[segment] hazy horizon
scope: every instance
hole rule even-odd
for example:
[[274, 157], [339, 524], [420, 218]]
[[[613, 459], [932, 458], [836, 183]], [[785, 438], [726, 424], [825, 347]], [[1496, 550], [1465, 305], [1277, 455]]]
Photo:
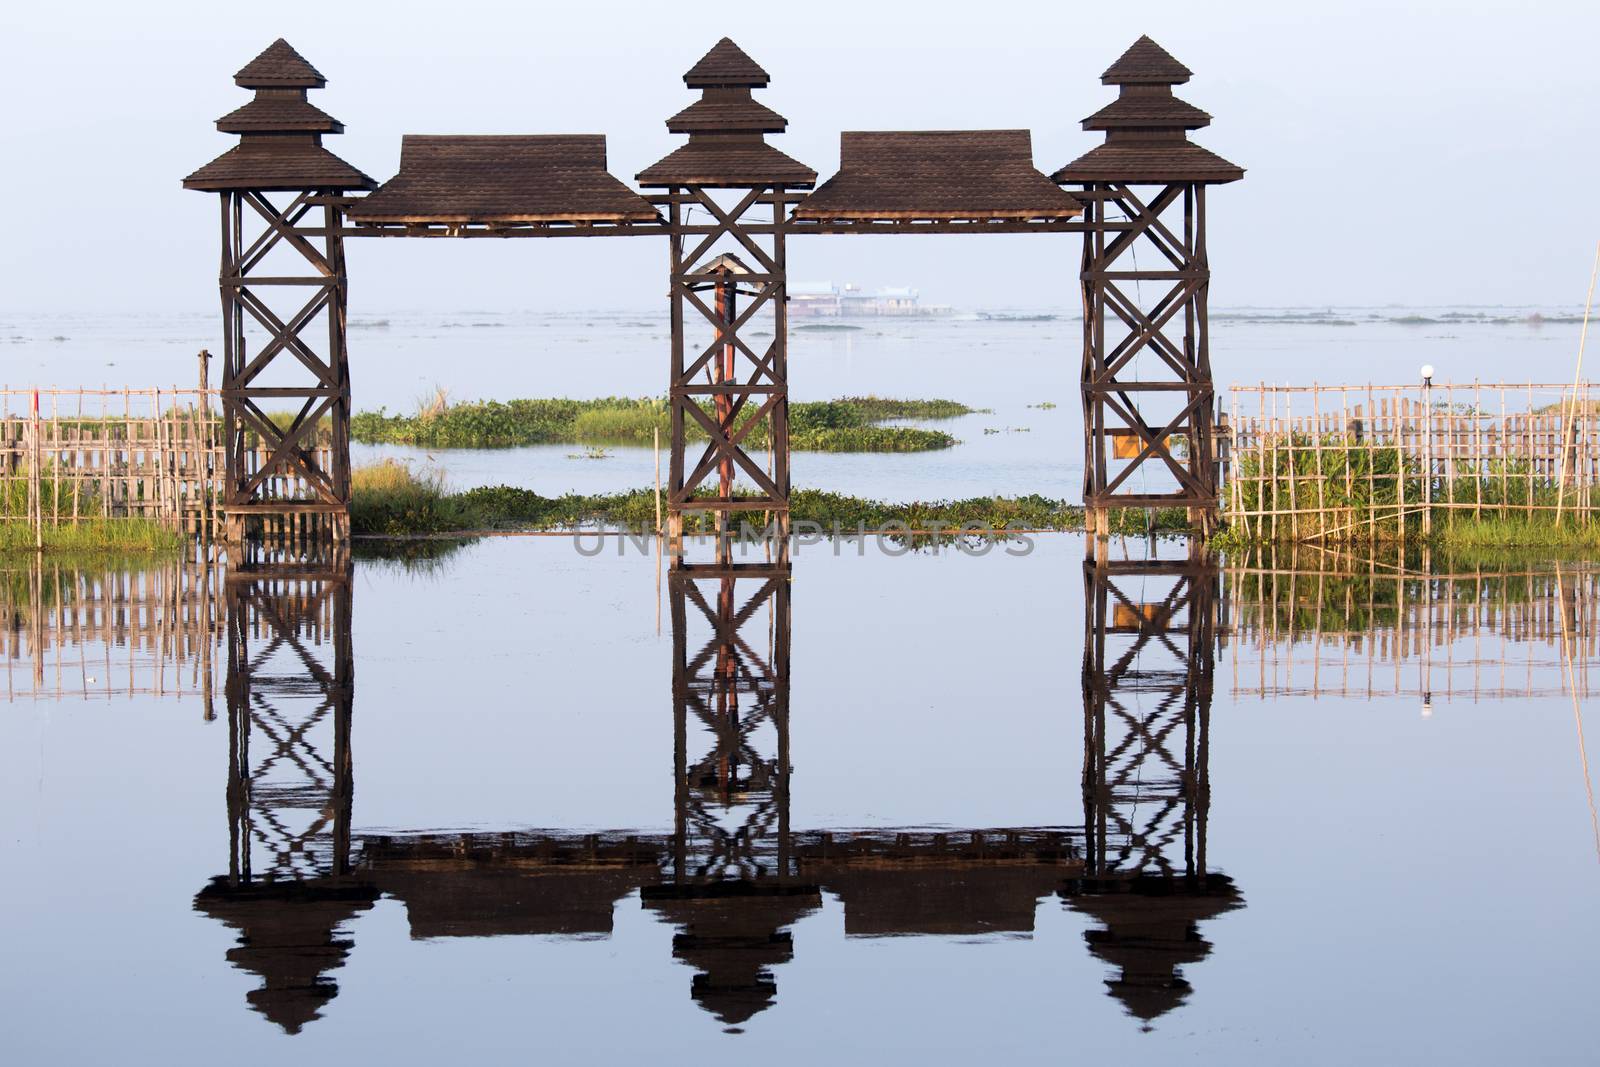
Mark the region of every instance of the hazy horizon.
[[[230, 76], [278, 35], [286, 38], [330, 79], [312, 99], [348, 127], [327, 146], [381, 181], [394, 173], [403, 132], [605, 132], [611, 171], [625, 180], [682, 142], [663, 122], [692, 99], [680, 76], [720, 35], [730, 35], [773, 75], [760, 98], [790, 120], [773, 142], [826, 177], [835, 170], [842, 129], [1031, 128], [1038, 167], [1051, 171], [1100, 141], [1078, 123], [1114, 95], [1097, 77], [1140, 33], [1148, 33], [1196, 73], [1177, 94], [1215, 116], [1194, 140], [1247, 168], [1245, 181], [1215, 190], [1209, 205], [1215, 307], [1581, 306], [1600, 225], [1600, 210], [1584, 198], [1569, 210], [1561, 185], [1596, 171], [1600, 148], [1581, 126], [1582, 104], [1597, 82], [1588, 52], [1600, 15], [1578, 3], [1358, 4], [1328, 10], [1264, 4], [1148, 5], [1111, 17], [1040, 4], [988, 4], [977, 21], [966, 6], [931, 4], [909, 10], [827, 4], [775, 13], [747, 9], [665, 23], [660, 8], [611, 4], [601, 34], [592, 12], [454, 4], [445, 23], [436, 7], [396, 4], [362, 10], [283, 2], [263, 14], [181, 2], [136, 9], [97, 4], [11, 10], [0, 18], [12, 44], [0, 82], [10, 100], [14, 161], [0, 181], [13, 210], [0, 310], [202, 312], [216, 306], [216, 210], [210, 196], [181, 190], [180, 178], [236, 142], [212, 124], [249, 97]], [[665, 242], [653, 236], [597, 241], [351, 241], [352, 314], [394, 310], [644, 308], [664, 299]], [[970, 307], [1075, 307], [1078, 238], [1065, 234], [984, 237], [804, 238], [790, 246], [793, 278], [918, 286], [927, 301]], [[1524, 187], [1528, 209], [1504, 203]]]

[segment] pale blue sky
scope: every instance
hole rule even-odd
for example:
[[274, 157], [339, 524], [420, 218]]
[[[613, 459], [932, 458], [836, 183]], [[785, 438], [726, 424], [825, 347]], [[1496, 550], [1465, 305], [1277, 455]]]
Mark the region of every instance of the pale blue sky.
[[[834, 170], [841, 129], [1031, 127], [1037, 163], [1048, 172], [1098, 141], [1077, 123], [1112, 96], [1097, 75], [1141, 33], [1148, 33], [1196, 72], [1179, 94], [1216, 117], [1195, 139], [1250, 170], [1244, 182], [1217, 191], [1211, 203], [1215, 303], [1581, 303], [1600, 225], [1593, 189], [1600, 166], [1595, 114], [1600, 7], [1591, 3], [1141, 3], [804, 3], [775, 7], [605, 3], [269, 3], [11, 4], [0, 18], [7, 47], [0, 72], [8, 149], [0, 183], [7, 209], [0, 309], [209, 310], [215, 303], [216, 211], [209, 195], [180, 190], [179, 178], [234, 143], [211, 123], [249, 97], [230, 74], [282, 34], [330, 79], [313, 100], [348, 126], [329, 147], [381, 180], [394, 172], [402, 133], [606, 132], [612, 171], [626, 180], [678, 143], [662, 121], [692, 99], [679, 77], [721, 34], [730, 35], [773, 75], [763, 99], [791, 120], [775, 143], [827, 176]], [[358, 242], [350, 255], [357, 308], [653, 307], [664, 294], [665, 242], [638, 238], [584, 241]], [[968, 305], [1071, 303], [1077, 239], [1057, 235], [1008, 238], [814, 238], [795, 242], [789, 259], [794, 277], [919, 285], [929, 300]]]

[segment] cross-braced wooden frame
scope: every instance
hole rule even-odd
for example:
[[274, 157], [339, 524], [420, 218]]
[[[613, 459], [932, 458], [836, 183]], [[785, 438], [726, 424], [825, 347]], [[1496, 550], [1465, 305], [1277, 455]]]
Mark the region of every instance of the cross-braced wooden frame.
[[1209, 797], [1207, 741], [1214, 661], [1217, 568], [1200, 560], [1174, 561], [1085, 562], [1086, 639], [1083, 678], [1085, 745], [1083, 776], [1087, 876], [1095, 878], [1147, 875], [1192, 877], [1205, 872], [1205, 831]]
[[[1081, 283], [1084, 312], [1084, 346], [1081, 381], [1085, 441], [1084, 498], [1092, 529], [1107, 532], [1109, 508], [1184, 507], [1206, 529], [1216, 520], [1217, 498], [1213, 432], [1214, 389], [1209, 355], [1207, 298], [1210, 274], [1206, 251], [1205, 186], [1196, 182], [1136, 187], [1122, 183], [1092, 183], [1073, 193], [1085, 204], [1086, 235], [1082, 255]], [[1162, 394], [1177, 396], [1162, 406]], [[1147, 484], [1153, 473], [1160, 487]]]
[[[342, 200], [333, 192], [310, 190], [274, 197], [261, 190], [221, 192], [222, 259], [220, 281], [224, 328], [222, 397], [225, 447], [224, 509], [228, 517], [227, 540], [242, 540], [244, 519], [252, 515], [326, 514], [334, 541], [348, 537], [350, 385], [346, 339], [348, 285], [341, 230]], [[265, 385], [259, 379], [275, 364], [292, 364], [311, 380], [299, 385]], [[265, 274], [269, 253], [286, 250], [296, 253], [307, 269], [293, 274]], [[289, 302], [297, 309], [283, 316], [270, 305], [269, 293], [307, 293]], [[252, 326], [266, 332], [267, 340], [255, 353], [247, 349], [247, 332]], [[276, 424], [267, 409], [286, 404], [295, 408], [287, 425]], [[311, 339], [320, 319], [326, 321], [326, 343]], [[326, 425], [326, 447], [319, 447], [319, 430]], [[252, 445], [257, 440], [263, 448], [258, 458]]]
[[[675, 561], [683, 558], [684, 512], [712, 511], [718, 528], [718, 559], [726, 562], [732, 515], [760, 511], [772, 516], [778, 553], [787, 558], [790, 487], [788, 417], [786, 212], [802, 196], [776, 184], [736, 190], [737, 197], [721, 204], [705, 186], [674, 186], [652, 202], [667, 206], [670, 255], [671, 370], [670, 383], [670, 464], [667, 501], [671, 550]], [[745, 442], [763, 425], [771, 464], [765, 470], [751, 454]], [[771, 338], [764, 345], [754, 342], [750, 323], [764, 319], [771, 323]], [[690, 431], [703, 431], [708, 441], [692, 463], [688, 461]], [[711, 338], [706, 345], [688, 342], [690, 323]], [[735, 492], [734, 480], [743, 477], [753, 488]], [[695, 212], [703, 212], [710, 221], [692, 221]]]

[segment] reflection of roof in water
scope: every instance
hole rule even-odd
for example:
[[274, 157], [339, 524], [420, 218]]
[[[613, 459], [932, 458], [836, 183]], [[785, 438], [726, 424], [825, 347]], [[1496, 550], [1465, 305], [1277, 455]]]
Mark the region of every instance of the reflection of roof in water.
[[658, 847], [635, 839], [579, 835], [566, 838], [484, 834], [370, 838], [363, 842], [359, 867], [379, 889], [405, 902], [413, 938], [531, 934], [578, 936], [608, 935], [612, 931], [614, 902], [657, 878]]
[[342, 966], [354, 942], [334, 936], [337, 926], [372, 906], [379, 893], [367, 882], [333, 881], [230, 885], [226, 878], [216, 878], [198, 893], [194, 908], [240, 931], [239, 945], [226, 953], [232, 965], [260, 976], [263, 984], [246, 995], [252, 1007], [290, 1034], [298, 1033], [304, 1025], [320, 1016], [321, 1007], [337, 995], [338, 985], [325, 973]]
[[820, 893], [815, 885], [720, 882], [705, 886], [660, 885], [643, 890], [646, 907], [679, 929], [673, 940], [673, 956], [697, 970], [690, 989], [694, 1000], [728, 1027], [738, 1027], [773, 1003], [778, 989], [771, 968], [793, 959], [793, 938], [787, 927], [820, 908]]
[[1244, 906], [1242, 897], [1230, 879], [1218, 873], [1195, 879], [1144, 876], [1096, 881], [1065, 894], [1068, 906], [1097, 920], [1103, 928], [1084, 932], [1092, 954], [1120, 970], [1117, 977], [1105, 981], [1110, 992], [1134, 1016], [1148, 1023], [1181, 1005], [1192, 988], [1179, 968], [1202, 961], [1211, 952], [1211, 944], [1199, 935], [1198, 923]]

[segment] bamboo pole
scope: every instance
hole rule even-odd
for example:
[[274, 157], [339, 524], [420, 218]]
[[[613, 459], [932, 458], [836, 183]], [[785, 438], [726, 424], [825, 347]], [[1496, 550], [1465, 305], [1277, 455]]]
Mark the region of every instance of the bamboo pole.
[[1483, 481], [1487, 471], [1482, 432], [1482, 422], [1483, 418], [1481, 384], [1475, 377], [1472, 424], [1473, 428], [1473, 466], [1475, 489], [1475, 519], [1481, 521], [1483, 497]]
[[1326, 472], [1323, 467], [1321, 414], [1320, 407], [1320, 395], [1314, 383], [1312, 394], [1312, 430], [1314, 437], [1315, 474], [1318, 507], [1317, 526], [1318, 534], [1328, 524], [1325, 512], [1325, 484]]
[[[1587, 294], [1571, 396], [1576, 401], [1581, 375], [1584, 352], [1596, 280], [1600, 275], [1600, 243], [1598, 241]], [[1566, 443], [1567, 429], [1572, 417], [1572, 411], [1563, 403], [1563, 417], [1561, 431], [1561, 452], [1559, 473], [1557, 481], [1558, 491], [1556, 522], [1559, 527], [1563, 515], [1568, 452]]]
[[34, 523], [36, 551], [43, 551], [42, 472], [41, 433], [38, 390], [34, 391], [31, 412], [31, 427], [30, 498], [32, 502], [31, 517]]
[[1432, 530], [1434, 418], [1433, 420], [1432, 386], [1431, 379], [1424, 382], [1423, 393], [1423, 418], [1421, 426], [1424, 438], [1422, 467], [1424, 508], [1422, 518], [1422, 532], [1425, 539], [1431, 538]]

